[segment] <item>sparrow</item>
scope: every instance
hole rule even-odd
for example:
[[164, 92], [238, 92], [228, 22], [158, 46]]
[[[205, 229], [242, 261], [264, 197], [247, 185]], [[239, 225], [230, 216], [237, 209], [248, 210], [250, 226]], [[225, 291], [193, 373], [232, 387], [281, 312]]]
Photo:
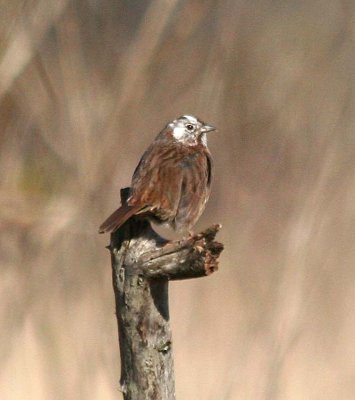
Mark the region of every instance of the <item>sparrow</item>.
[[99, 233], [114, 232], [135, 214], [150, 219], [157, 223], [165, 223], [177, 231], [190, 231], [201, 215], [209, 198], [212, 176], [213, 165], [211, 155], [207, 146], [207, 133], [217, 129], [205, 123], [191, 115], [184, 115], [167, 124], [144, 153], [133, 174], [131, 186], [131, 192], [127, 202], [110, 215], [102, 224], [99, 229]]

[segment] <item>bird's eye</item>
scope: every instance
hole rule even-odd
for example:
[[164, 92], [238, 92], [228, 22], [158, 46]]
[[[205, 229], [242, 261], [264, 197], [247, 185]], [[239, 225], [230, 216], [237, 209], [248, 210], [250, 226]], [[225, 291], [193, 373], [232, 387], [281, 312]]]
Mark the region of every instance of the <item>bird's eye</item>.
[[186, 128], [188, 131], [193, 131], [194, 130], [194, 126], [192, 124], [188, 124], [187, 123]]

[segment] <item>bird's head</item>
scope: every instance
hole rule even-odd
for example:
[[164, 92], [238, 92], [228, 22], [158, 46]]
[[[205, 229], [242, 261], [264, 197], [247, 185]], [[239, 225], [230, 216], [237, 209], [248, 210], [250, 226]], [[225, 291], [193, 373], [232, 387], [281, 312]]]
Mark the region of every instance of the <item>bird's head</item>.
[[176, 141], [189, 146], [194, 146], [200, 143], [207, 147], [207, 138], [206, 133], [216, 130], [216, 128], [207, 124], [203, 122], [197, 118], [191, 115], [184, 115], [167, 124], [167, 128], [170, 133], [171, 131], [172, 138]]

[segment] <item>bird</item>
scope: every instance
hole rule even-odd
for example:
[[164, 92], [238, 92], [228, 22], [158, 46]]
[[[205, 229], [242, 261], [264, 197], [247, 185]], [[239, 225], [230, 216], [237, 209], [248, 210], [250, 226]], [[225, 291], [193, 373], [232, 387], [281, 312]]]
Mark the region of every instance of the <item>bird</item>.
[[132, 178], [130, 195], [125, 203], [108, 217], [99, 228], [99, 233], [114, 232], [133, 216], [141, 216], [159, 224], [167, 225], [178, 232], [186, 231], [190, 232], [202, 213], [209, 198], [213, 171], [213, 164], [211, 155], [207, 145], [207, 133], [217, 130], [214, 126], [209, 125], [191, 115], [184, 115], [169, 123], [164, 127], [144, 153], [135, 170]]

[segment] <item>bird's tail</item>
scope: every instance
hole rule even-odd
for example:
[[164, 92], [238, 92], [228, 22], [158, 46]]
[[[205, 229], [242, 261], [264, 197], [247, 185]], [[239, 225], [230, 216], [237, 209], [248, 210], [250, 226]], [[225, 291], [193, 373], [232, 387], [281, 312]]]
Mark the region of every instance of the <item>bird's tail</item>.
[[132, 206], [124, 204], [110, 215], [101, 225], [99, 228], [99, 233], [114, 232], [121, 226], [131, 217], [137, 213], [141, 208], [140, 206]]

